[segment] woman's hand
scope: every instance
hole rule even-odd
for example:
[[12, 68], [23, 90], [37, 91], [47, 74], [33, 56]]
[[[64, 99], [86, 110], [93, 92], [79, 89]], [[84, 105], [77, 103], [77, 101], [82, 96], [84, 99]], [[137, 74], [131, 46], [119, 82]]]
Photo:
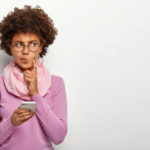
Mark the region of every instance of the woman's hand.
[[32, 71], [28, 70], [24, 71], [24, 77], [27, 82], [27, 87], [31, 96], [33, 96], [38, 93], [37, 82], [37, 71], [35, 59], [33, 61], [33, 70]]
[[11, 117], [11, 121], [13, 125], [17, 126], [20, 125], [30, 119], [34, 114], [33, 112], [28, 110], [29, 109], [21, 109], [19, 106], [14, 112]]

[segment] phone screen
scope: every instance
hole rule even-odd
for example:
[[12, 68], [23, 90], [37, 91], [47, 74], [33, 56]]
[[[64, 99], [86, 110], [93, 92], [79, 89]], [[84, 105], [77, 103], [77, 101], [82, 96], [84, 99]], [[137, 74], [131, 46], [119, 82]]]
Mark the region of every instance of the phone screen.
[[21, 102], [21, 104], [20, 108], [22, 109], [26, 108], [24, 109], [29, 109], [33, 112], [35, 112], [36, 102]]

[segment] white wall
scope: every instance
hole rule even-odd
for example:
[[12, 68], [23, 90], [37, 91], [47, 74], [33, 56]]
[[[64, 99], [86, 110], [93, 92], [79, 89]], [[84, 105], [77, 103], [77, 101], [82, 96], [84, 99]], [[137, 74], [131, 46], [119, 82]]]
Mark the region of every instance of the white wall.
[[[50, 69], [52, 73], [62, 76], [65, 81], [68, 99], [68, 133], [63, 143], [55, 146], [55, 150], [150, 150], [150, 62], [150, 1], [146, 0], [60, 0], [14, 0], [0, 1], [1, 8], [0, 11], [0, 19], [16, 6], [21, 7], [25, 4], [30, 4], [34, 6], [38, 4], [51, 16], [59, 32], [57, 38], [52, 46], [50, 46], [48, 55], [44, 57], [44, 64]], [[0, 51], [0, 71], [1, 73], [11, 57], [9, 58]]]

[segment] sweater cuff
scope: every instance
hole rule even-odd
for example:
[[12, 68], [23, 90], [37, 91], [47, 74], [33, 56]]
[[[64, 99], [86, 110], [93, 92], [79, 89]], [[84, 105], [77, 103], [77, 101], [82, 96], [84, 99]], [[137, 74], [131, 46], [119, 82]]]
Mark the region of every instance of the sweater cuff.
[[7, 128], [10, 130], [14, 130], [16, 126], [12, 124], [14, 123], [11, 122], [11, 117], [10, 116], [4, 120]]
[[38, 93], [33, 96], [31, 96], [32, 100], [37, 101], [37, 99], [38, 99], [42, 96]]

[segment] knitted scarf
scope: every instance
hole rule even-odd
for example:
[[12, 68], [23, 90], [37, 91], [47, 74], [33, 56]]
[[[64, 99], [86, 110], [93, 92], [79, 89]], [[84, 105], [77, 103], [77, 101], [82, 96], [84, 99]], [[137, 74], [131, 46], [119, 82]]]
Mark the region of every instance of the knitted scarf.
[[[30, 100], [28, 101], [32, 100], [31, 95], [30, 95], [28, 90], [26, 80], [25, 82], [23, 71], [18, 67], [14, 61], [12, 61], [6, 66], [3, 73], [4, 81], [6, 87], [8, 91], [12, 94], [21, 98], [21, 99]], [[49, 92], [51, 84], [51, 75], [48, 69], [44, 67], [44, 66], [38, 59], [36, 63], [37, 69], [37, 81], [38, 91], [41, 96], [43, 96], [47, 94]]]

